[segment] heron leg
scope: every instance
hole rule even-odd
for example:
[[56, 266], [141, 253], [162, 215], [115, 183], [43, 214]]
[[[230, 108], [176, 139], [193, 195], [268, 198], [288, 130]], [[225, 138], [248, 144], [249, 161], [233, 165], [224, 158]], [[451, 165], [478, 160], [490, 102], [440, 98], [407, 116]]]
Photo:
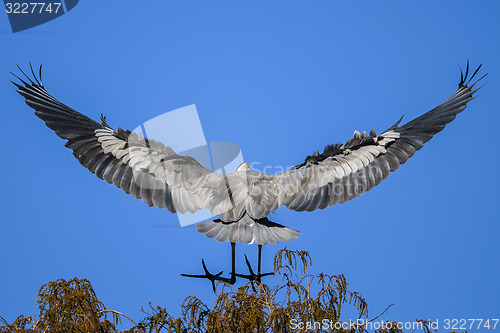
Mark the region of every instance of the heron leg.
[[260, 284], [261, 266], [261, 259], [262, 245], [258, 245], [258, 267], [257, 280]]
[[261, 274], [261, 259], [262, 245], [258, 245], [258, 267], [257, 282], [261, 283], [261, 277], [272, 275], [274, 275], [274, 272], [272, 272]]
[[245, 260], [250, 274], [233, 274], [238, 277], [247, 279], [251, 282], [252, 288], [256, 293], [256, 287], [255, 289], [254, 281], [261, 283], [261, 278], [265, 276], [273, 275], [275, 273], [267, 273], [261, 274], [261, 259], [262, 245], [258, 245], [258, 270], [257, 274], [255, 274], [248, 259], [246, 255], [245, 256]]
[[201, 278], [205, 278], [211, 281], [214, 293], [216, 292], [215, 281], [222, 281], [231, 285], [236, 282], [235, 265], [235, 243], [231, 243], [232, 263], [232, 271], [231, 278], [221, 277], [223, 271], [221, 271], [215, 275], [210, 273], [207, 268], [205, 264], [204, 259], [202, 259], [202, 264], [205, 274], [180, 274], [184, 277]]

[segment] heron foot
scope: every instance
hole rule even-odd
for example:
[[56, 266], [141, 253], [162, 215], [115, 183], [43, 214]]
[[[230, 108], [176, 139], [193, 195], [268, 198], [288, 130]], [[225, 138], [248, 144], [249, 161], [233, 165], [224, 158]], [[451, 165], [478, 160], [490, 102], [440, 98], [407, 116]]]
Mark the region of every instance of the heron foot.
[[262, 283], [261, 282], [261, 278], [266, 276], [273, 275], [275, 274], [273, 273], [265, 273], [261, 274], [260, 271], [256, 274], [255, 274], [249, 261], [246, 255], [245, 256], [245, 260], [250, 274], [235, 274], [236, 277], [247, 279], [251, 282], [252, 288], [254, 292], [257, 292], [255, 286], [254, 282]]
[[235, 283], [236, 281], [236, 276], [232, 274], [230, 278], [222, 277], [221, 276], [223, 272], [224, 271], [221, 271], [215, 275], [210, 273], [207, 268], [203, 259], [202, 260], [202, 265], [205, 272], [206, 273], [202, 275], [194, 274], [181, 274], [181, 276], [186, 277], [199, 278], [203, 278], [207, 279], [211, 281], [214, 293], [216, 292], [215, 282], [218, 281], [222, 281], [231, 285]]

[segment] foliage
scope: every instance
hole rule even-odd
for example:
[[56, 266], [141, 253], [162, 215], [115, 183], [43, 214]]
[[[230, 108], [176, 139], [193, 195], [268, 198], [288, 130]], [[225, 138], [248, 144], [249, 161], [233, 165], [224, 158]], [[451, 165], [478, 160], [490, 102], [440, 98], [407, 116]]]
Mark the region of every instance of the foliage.
[[[250, 282], [234, 290], [227, 284], [219, 281], [217, 288], [221, 287], [212, 310], [198, 298], [194, 296], [187, 297], [182, 304], [182, 315], [178, 318], [171, 316], [164, 307], [149, 305], [149, 310], [143, 310], [146, 317], [136, 324], [126, 315], [117, 311], [107, 309], [97, 298], [89, 280], [74, 278], [68, 281], [61, 279], [48, 283], [41, 287], [37, 298], [38, 316], [28, 317], [21, 315], [11, 325], [0, 317], [4, 325], [0, 327], [0, 333], [15, 332], [119, 332], [117, 328], [122, 319], [130, 320], [134, 327], [121, 333], [149, 333], [172, 332], [180, 333], [195, 332], [253, 332], [257, 333], [270, 332], [366, 332], [366, 326], [344, 327], [335, 324], [341, 323], [341, 313], [344, 306], [355, 307], [359, 319], [369, 323], [382, 315], [369, 320], [367, 302], [356, 292], [349, 291], [344, 275], [309, 274], [309, 266], [313, 263], [308, 252], [283, 249], [275, 255], [274, 264], [275, 275], [281, 278], [281, 283], [273, 287], [255, 282]], [[394, 325], [391, 329], [385, 328], [376, 329], [376, 333], [398, 333], [403, 332]], [[425, 333], [432, 332], [427, 322], [422, 321], [421, 331]], [[314, 325], [314, 323], [325, 323], [325, 319], [331, 325], [327, 327]]]
[[[19, 316], [13, 323], [9, 325], [3, 320], [6, 325], [0, 328], [0, 332], [116, 332], [115, 326], [120, 322], [122, 314], [115, 311], [110, 311], [106, 310], [104, 305], [98, 300], [89, 280], [74, 278], [68, 281], [61, 279], [45, 284], [40, 288], [37, 299], [37, 304], [39, 312], [38, 319], [35, 321], [36, 314], [32, 317]], [[108, 313], [112, 313], [113, 322], [110, 322], [107, 318]]]

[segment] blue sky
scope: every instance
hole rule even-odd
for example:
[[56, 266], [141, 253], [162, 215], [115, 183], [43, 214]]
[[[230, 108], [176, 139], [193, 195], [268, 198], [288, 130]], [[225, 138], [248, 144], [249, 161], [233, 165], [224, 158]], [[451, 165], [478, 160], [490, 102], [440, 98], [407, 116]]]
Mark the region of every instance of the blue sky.
[[[404, 114], [407, 121], [439, 104], [456, 90], [459, 79], [458, 63], [464, 64], [469, 57], [473, 66], [483, 63], [487, 83], [467, 110], [381, 185], [351, 202], [312, 213], [295, 213], [281, 208], [271, 219], [303, 232], [297, 241], [263, 248], [263, 269], [271, 271], [273, 254], [282, 247], [309, 251], [313, 259], [312, 273], [345, 274], [352, 290], [359, 291], [368, 301], [371, 317], [380, 313], [391, 303], [397, 304], [382, 318], [401, 321], [455, 318], [497, 318], [500, 306], [499, 227], [496, 127], [499, 121], [498, 102], [500, 63], [500, 4], [494, 1], [388, 2], [286, 1], [222, 1], [80, 2], [73, 10], [52, 22], [13, 35], [6, 14], [0, 15], [0, 86], [4, 136], [0, 169], [3, 179], [0, 216], [0, 315], [12, 322], [18, 314], [32, 315], [36, 293], [42, 284], [60, 278], [88, 278], [106, 306], [138, 319], [143, 317], [138, 309], [151, 301], [178, 316], [183, 298], [194, 294], [210, 305], [215, 301], [208, 281], [180, 278], [179, 273], [202, 273], [201, 257], [213, 271], [230, 271], [230, 243], [218, 243], [196, 232], [194, 227], [179, 228], [176, 214], [150, 207], [102, 181], [83, 168], [59, 139], [35, 117], [9, 81], [16, 65], [44, 64], [44, 85], [55, 97], [93, 118], [105, 113], [111, 126], [131, 129], [167, 111], [195, 103], [208, 141], [234, 142], [240, 146], [246, 161], [273, 166], [299, 165], [306, 156], [328, 144], [346, 141], [355, 130], [385, 130]], [[237, 270], [245, 272], [244, 253], [256, 262], [257, 246], [237, 246]]]

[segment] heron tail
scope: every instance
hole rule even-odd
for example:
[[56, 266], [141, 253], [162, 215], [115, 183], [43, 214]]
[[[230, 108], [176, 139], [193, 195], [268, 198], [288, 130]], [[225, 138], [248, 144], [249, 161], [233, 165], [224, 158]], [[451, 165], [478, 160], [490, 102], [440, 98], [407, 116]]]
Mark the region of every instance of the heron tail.
[[227, 240], [233, 243], [239, 242], [247, 244], [251, 244], [255, 241], [258, 245], [277, 244], [281, 241], [287, 241], [298, 238], [300, 232], [277, 223], [273, 222], [266, 218], [256, 219], [251, 218], [247, 213], [240, 220], [233, 222], [225, 222], [219, 219], [200, 223], [196, 225], [197, 231], [204, 234], [208, 237], [220, 242]]

